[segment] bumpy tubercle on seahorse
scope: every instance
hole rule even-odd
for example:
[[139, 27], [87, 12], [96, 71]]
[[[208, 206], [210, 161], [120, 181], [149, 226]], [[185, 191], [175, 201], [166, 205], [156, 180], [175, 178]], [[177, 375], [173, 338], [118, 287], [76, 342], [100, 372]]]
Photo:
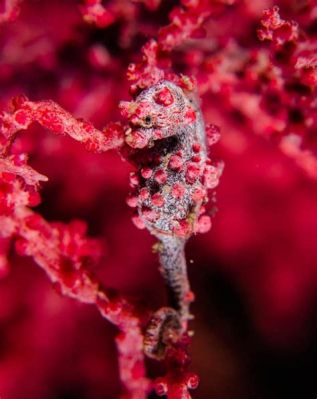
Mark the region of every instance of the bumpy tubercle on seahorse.
[[[145, 349], [151, 357], [161, 357], [158, 348], [154, 349], [151, 341], [155, 342], [156, 336], [162, 333], [162, 323], [170, 333], [173, 329], [180, 335], [188, 330], [188, 321], [192, 318], [189, 308], [194, 296], [189, 284], [184, 247], [187, 240], [194, 233], [208, 231], [211, 225], [210, 217], [205, 212], [205, 205], [208, 201], [207, 190], [216, 187], [222, 171], [222, 164], [214, 165], [208, 157], [207, 150], [207, 136], [198, 98], [193, 91], [188, 91], [173, 82], [164, 80], [142, 91], [133, 101], [120, 103], [122, 114], [129, 119], [129, 126], [125, 132], [125, 141], [128, 147], [127, 157], [138, 169], [130, 175], [130, 181], [133, 191], [127, 199], [128, 205], [135, 209], [133, 220], [137, 227], [147, 229], [159, 240], [155, 247], [159, 255], [161, 272], [172, 292], [172, 308], [161, 308], [153, 318], [145, 344]], [[220, 134], [213, 124], [209, 129], [209, 142], [215, 142]]]

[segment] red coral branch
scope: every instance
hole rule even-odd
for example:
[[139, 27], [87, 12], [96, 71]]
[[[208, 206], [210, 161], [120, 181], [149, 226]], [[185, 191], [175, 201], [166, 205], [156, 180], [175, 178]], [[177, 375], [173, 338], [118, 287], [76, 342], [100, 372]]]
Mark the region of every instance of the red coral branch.
[[75, 221], [67, 225], [60, 223], [50, 223], [29, 208], [37, 203], [35, 200], [36, 188], [39, 182], [45, 180], [45, 177], [39, 174], [24, 163], [18, 166], [10, 159], [2, 159], [0, 164], [1, 182], [0, 221], [1, 227], [1, 244], [13, 236], [16, 240], [16, 247], [20, 255], [31, 256], [34, 260], [45, 272], [54, 285], [58, 288], [62, 295], [76, 299], [77, 301], [97, 306], [102, 316], [118, 327], [121, 332], [117, 339], [119, 356], [119, 363], [121, 379], [128, 393], [126, 397], [133, 399], [145, 398], [149, 386], [145, 376], [143, 348], [143, 337], [141, 332], [140, 321], [133, 307], [125, 299], [115, 296], [100, 285], [87, 268], [99, 256], [99, 249], [96, 241], [86, 238], [86, 228], [84, 223]]
[[57, 134], [68, 135], [77, 141], [83, 143], [88, 150], [99, 152], [104, 152], [119, 147], [123, 142], [123, 130], [119, 123], [112, 123], [101, 132], [88, 122], [75, 118], [56, 103], [49, 100], [45, 101], [33, 102], [24, 97], [18, 97], [13, 102], [13, 112], [9, 113], [5, 112], [0, 115], [0, 123], [2, 133], [7, 140], [7, 143], [10, 143], [18, 131], [27, 129], [32, 123], [37, 122], [46, 128]]
[[[270, 61], [275, 70], [275, 84], [269, 90], [281, 98], [280, 113], [284, 120], [283, 128], [278, 132], [281, 137], [279, 148], [291, 158], [312, 178], [317, 178], [317, 155], [314, 146], [309, 138], [316, 127], [317, 121], [315, 114], [316, 107], [315, 102], [315, 90], [317, 82], [316, 44], [305, 36], [295, 21], [286, 21], [280, 17], [279, 7], [275, 6], [263, 12], [263, 17], [261, 21], [261, 27], [258, 31], [259, 38], [270, 42]], [[274, 133], [274, 127], [271, 132]]]
[[21, 255], [31, 256], [38, 265], [45, 271], [49, 278], [62, 294], [88, 304], [95, 304], [104, 318], [116, 325], [121, 332], [117, 340], [119, 357], [120, 376], [127, 392], [127, 397], [133, 399], [144, 398], [148, 389], [148, 383], [145, 377], [143, 346], [143, 337], [141, 332], [140, 321], [133, 308], [125, 299], [114, 296], [101, 286], [86, 267], [95, 260], [99, 252], [96, 241], [85, 238], [86, 228], [82, 222], [73, 222], [68, 225], [57, 223], [50, 223], [28, 207], [39, 204], [40, 198], [37, 191], [39, 183], [48, 179], [27, 165], [27, 158], [23, 155], [9, 155], [12, 142], [18, 132], [28, 128], [34, 121], [58, 134], [66, 134], [85, 145], [88, 149], [101, 152], [122, 145], [122, 125], [111, 123], [106, 131], [101, 132], [88, 123], [75, 118], [52, 101], [33, 102], [21, 97], [13, 100], [14, 110], [10, 113], [3, 113], [0, 119], [3, 135], [8, 144], [2, 148], [0, 162], [1, 186], [0, 222], [2, 227], [1, 232], [1, 248], [5, 251], [7, 240], [14, 237], [16, 241], [16, 248]]
[[194, 85], [190, 78], [186, 77], [179, 78], [171, 69], [171, 52], [180, 46], [184, 44], [191, 38], [201, 38], [205, 36], [204, 24], [213, 13], [229, 4], [233, 4], [236, 1], [216, 0], [212, 2], [206, 0], [183, 0], [181, 5], [173, 8], [169, 15], [171, 23], [159, 29], [157, 40], [151, 39], [141, 48], [142, 60], [139, 64], [131, 63], [128, 68], [127, 75], [128, 80], [134, 81], [130, 89], [133, 95], [140, 90], [150, 87], [163, 79], [170, 80], [191, 91]]
[[196, 1], [182, 1], [184, 7], [175, 7], [170, 14], [171, 23], [159, 30], [158, 41], [162, 49], [170, 51], [182, 44], [186, 40], [192, 37], [202, 37], [206, 34], [202, 26], [202, 25], [211, 14], [213, 8], [204, 0]]
[[171, 23], [159, 30], [158, 39], [159, 44], [163, 50], [170, 51], [181, 45], [185, 44], [188, 39], [195, 39], [205, 37], [206, 32], [203, 26], [210, 16], [222, 9], [227, 5], [232, 5], [236, 0], [182, 0], [181, 5], [174, 8], [169, 15]]
[[270, 9], [263, 11], [263, 17], [261, 21], [262, 27], [258, 31], [258, 35], [260, 40], [268, 40], [274, 43], [278, 47], [285, 45], [285, 43], [290, 42], [294, 42], [298, 41], [299, 37], [299, 33], [298, 24], [294, 21], [287, 21], [281, 18], [279, 14], [279, 7], [275, 6]]
[[[143, 46], [141, 50], [142, 54], [142, 60], [139, 64], [131, 63], [128, 68], [127, 73], [127, 79], [135, 82], [131, 87], [131, 92], [134, 93], [138, 90], [143, 89], [149, 87], [163, 79], [164, 79], [165, 75], [164, 70], [159, 64], [159, 47], [156, 41], [154, 39], [149, 41]], [[170, 66], [170, 61], [169, 63], [166, 67]]]

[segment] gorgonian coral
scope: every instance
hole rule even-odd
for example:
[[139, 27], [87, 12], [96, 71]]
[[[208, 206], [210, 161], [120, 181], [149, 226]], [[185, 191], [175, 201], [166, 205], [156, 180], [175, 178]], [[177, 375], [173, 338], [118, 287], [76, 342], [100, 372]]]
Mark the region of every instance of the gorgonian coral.
[[[312, 204], [315, 199], [316, 156], [315, 139], [316, 121], [315, 8], [312, 2], [285, 2], [234, 0], [184, 0], [172, 2], [155, 0], [14, 1], [3, 2], [0, 18], [2, 32], [0, 74], [1, 92], [0, 225], [0, 271], [5, 299], [0, 307], [0, 322], [7, 326], [8, 355], [0, 353], [0, 394], [15, 399], [27, 397], [105, 397], [140, 398], [155, 395], [166, 395], [171, 399], [190, 398], [190, 391], [198, 386], [198, 374], [190, 372], [192, 331], [198, 330], [194, 354], [195, 366], [203, 376], [202, 388], [196, 397], [231, 397], [221, 386], [238, 386], [236, 382], [214, 387], [209, 370], [214, 351], [209, 346], [211, 333], [199, 338], [199, 333], [208, 329], [192, 322], [193, 314], [204, 315], [215, 324], [211, 303], [210, 276], [216, 270], [226, 273], [243, 294], [250, 319], [268, 341], [293, 343], [304, 328], [297, 315], [306, 315], [311, 296], [315, 243], [312, 237], [317, 223]], [[87, 310], [75, 302], [92, 304], [116, 328], [79, 321]], [[70, 311], [66, 302], [50, 291], [33, 267], [34, 263], [43, 269], [59, 294], [75, 299]], [[223, 167], [222, 158], [227, 166], [219, 189], [221, 213], [208, 235], [217, 208], [213, 189], [217, 187]], [[24, 348], [38, 345], [45, 355], [24, 354], [9, 340], [16, 335]], [[99, 353], [104, 343], [116, 341], [117, 361]], [[73, 349], [77, 354], [70, 370], [65, 370], [65, 357]], [[18, 303], [14, 293], [18, 289], [32, 298]], [[27, 375], [28, 361], [34, 362], [34, 377], [31, 382]], [[168, 300], [164, 296], [157, 269], [167, 284]], [[24, 313], [29, 315], [16, 326], [10, 320]], [[196, 267], [189, 269], [194, 277], [190, 285], [187, 266], [195, 259]], [[82, 325], [93, 330], [91, 339], [87, 339]], [[62, 315], [52, 325], [49, 320], [52, 314]], [[23, 380], [23, 391], [10, 381]], [[45, 345], [49, 331], [58, 335]], [[219, 125], [222, 132], [222, 142], [211, 148], [219, 139]], [[237, 364], [233, 375], [240, 381]], [[129, 225], [129, 213], [136, 227]], [[230, 362], [218, 361], [220, 368]], [[28, 283], [19, 280], [19, 272]]]

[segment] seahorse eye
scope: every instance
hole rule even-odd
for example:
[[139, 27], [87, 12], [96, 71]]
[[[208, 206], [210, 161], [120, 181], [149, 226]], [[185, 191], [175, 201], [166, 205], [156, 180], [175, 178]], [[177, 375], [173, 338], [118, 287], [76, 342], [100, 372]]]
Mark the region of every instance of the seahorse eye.
[[149, 115], [147, 115], [144, 119], [145, 124], [147, 125], [151, 125], [152, 123], [152, 117]]

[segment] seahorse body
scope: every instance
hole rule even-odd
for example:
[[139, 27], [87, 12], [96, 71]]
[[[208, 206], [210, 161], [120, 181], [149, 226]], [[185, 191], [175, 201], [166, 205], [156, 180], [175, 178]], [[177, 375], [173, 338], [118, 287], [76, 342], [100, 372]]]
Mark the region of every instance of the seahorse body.
[[193, 93], [186, 93], [181, 87], [169, 81], [162, 81], [140, 93], [133, 102], [122, 104], [123, 113], [129, 118], [130, 126], [127, 130], [125, 140], [132, 150], [128, 158], [138, 167], [138, 171], [131, 176], [131, 185], [135, 188], [128, 200], [129, 205], [136, 208], [134, 220], [138, 227], [145, 227], [160, 241], [158, 246], [162, 273], [175, 296], [175, 306], [179, 313], [183, 330], [187, 329], [187, 322], [190, 317], [189, 305], [193, 298], [187, 276], [184, 248], [186, 241], [193, 233], [210, 229], [210, 217], [204, 214], [204, 204], [208, 201], [207, 190], [217, 185], [220, 172], [218, 168], [212, 165], [207, 155], [206, 134], [202, 115], [197, 98]]

